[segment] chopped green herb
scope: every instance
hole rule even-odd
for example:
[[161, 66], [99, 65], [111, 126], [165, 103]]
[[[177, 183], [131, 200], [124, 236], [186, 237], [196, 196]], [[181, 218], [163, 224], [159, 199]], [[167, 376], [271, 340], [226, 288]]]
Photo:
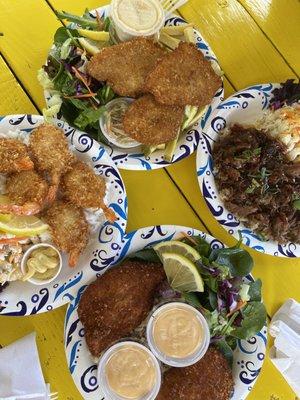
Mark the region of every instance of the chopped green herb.
[[249, 194], [255, 192], [253, 191], [257, 190], [255, 189], [260, 187], [260, 183], [255, 179], [253, 177], [250, 185], [245, 191], [245, 193]]
[[252, 150], [248, 149], [243, 151], [241, 157], [246, 160], [248, 161], [252, 159], [255, 156], [260, 154], [261, 152], [261, 147], [259, 147]]
[[293, 208], [296, 210], [300, 210], [300, 199], [297, 199], [293, 201]]

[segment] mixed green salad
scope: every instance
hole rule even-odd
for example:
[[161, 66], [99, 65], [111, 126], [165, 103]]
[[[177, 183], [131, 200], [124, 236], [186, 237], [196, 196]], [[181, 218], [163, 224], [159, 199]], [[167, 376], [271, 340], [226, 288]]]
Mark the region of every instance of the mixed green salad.
[[[58, 28], [54, 36], [53, 45], [50, 51], [45, 64], [38, 72], [38, 80], [48, 94], [47, 101], [47, 108], [43, 110], [44, 118], [48, 121], [57, 116], [66, 120], [70, 125], [86, 132], [99, 141], [105, 144], [109, 144], [99, 125], [99, 119], [106, 110], [105, 105], [118, 96], [114, 92], [110, 86], [94, 79], [86, 73], [86, 66], [91, 57], [106, 47], [115, 44], [117, 40], [109, 17], [103, 17], [96, 13], [96, 18], [87, 9], [82, 17], [65, 12], [56, 12], [58, 19], [69, 22], [69, 25]], [[206, 107], [199, 108], [194, 106], [186, 106], [183, 123], [176, 139], [168, 143], [155, 146], [143, 146], [142, 150], [147, 157], [156, 150], [164, 150], [165, 160], [171, 162], [175, 151], [179, 135], [190, 128], [204, 114]], [[160, 40], [161, 45], [171, 50], [178, 46], [179, 40], [194, 41], [193, 27], [190, 23], [182, 26], [166, 27], [162, 29]], [[120, 125], [119, 120], [117, 130]]]
[[217, 249], [212, 249], [208, 243], [199, 236], [190, 237], [185, 235], [182, 240], [162, 242], [152, 248], [146, 248], [131, 255], [132, 258], [150, 262], [159, 262], [163, 264], [168, 280], [168, 285], [160, 290], [159, 294], [162, 300], [180, 298], [200, 310], [206, 318], [210, 328], [211, 336], [211, 342], [219, 348], [232, 365], [233, 353], [236, 347], [238, 339], [249, 339], [259, 332], [266, 323], [267, 313], [261, 297], [261, 280], [252, 280], [246, 278], [253, 268], [253, 260], [249, 253], [241, 247], [242, 239], [234, 247]]

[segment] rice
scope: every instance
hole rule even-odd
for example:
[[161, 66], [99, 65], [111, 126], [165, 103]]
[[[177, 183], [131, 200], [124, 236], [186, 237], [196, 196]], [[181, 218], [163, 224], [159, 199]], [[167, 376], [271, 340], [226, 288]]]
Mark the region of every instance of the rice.
[[262, 130], [272, 137], [281, 141], [287, 148], [287, 156], [291, 161], [300, 162], [300, 108], [299, 104], [294, 106], [284, 106], [281, 108], [274, 111], [270, 109], [264, 112], [263, 116], [255, 122], [254, 127], [259, 130]]
[[19, 129], [17, 129], [13, 131], [9, 130], [8, 132], [0, 132], [0, 138], [7, 138], [19, 140], [23, 143], [27, 145], [29, 144], [29, 139], [30, 133]]

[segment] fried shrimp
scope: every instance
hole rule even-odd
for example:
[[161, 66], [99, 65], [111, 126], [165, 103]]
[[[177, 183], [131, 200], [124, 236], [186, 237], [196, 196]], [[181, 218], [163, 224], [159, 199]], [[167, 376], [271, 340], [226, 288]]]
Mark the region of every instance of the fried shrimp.
[[0, 213], [11, 213], [17, 215], [33, 215], [39, 213], [48, 202], [49, 187], [46, 181], [36, 172], [32, 170], [27, 171], [22, 171], [9, 175], [6, 184], [6, 193], [12, 203], [8, 204], [0, 204]]
[[44, 218], [50, 228], [54, 244], [61, 250], [67, 252], [69, 255], [69, 267], [75, 267], [80, 255], [85, 248], [88, 242], [89, 233], [88, 224], [85, 218], [83, 210], [79, 207], [62, 201], [57, 201], [44, 213]]
[[152, 95], [148, 94], [141, 97], [133, 102], [129, 107], [124, 116], [123, 123], [124, 129], [127, 135], [139, 142], [146, 145], [153, 145], [165, 143], [174, 139], [177, 135], [183, 119], [184, 111], [183, 107], [162, 105], [162, 104], [157, 103]]
[[25, 170], [31, 170], [34, 168], [34, 164], [30, 158], [27, 146], [20, 141], [15, 139], [0, 138], [0, 173], [10, 173], [17, 172]]
[[145, 86], [145, 90], [153, 94], [156, 100], [161, 104], [182, 106], [191, 105], [201, 107], [210, 103], [215, 93], [221, 87], [221, 79], [214, 71], [211, 64], [197, 48], [194, 44], [181, 42], [176, 49], [157, 62], [156, 67], [151, 71], [146, 80]]
[[160, 283], [166, 279], [165, 272], [160, 264], [126, 260], [119, 266], [111, 268], [101, 276], [86, 289], [81, 298], [78, 309], [78, 315], [85, 329], [85, 336], [89, 350], [93, 356], [99, 357], [102, 351], [116, 341], [127, 336], [144, 321], [153, 306], [156, 288]]
[[135, 39], [105, 48], [95, 55], [87, 65], [87, 71], [92, 77], [100, 81], [106, 81], [118, 95], [123, 96], [136, 97], [143, 92], [144, 83], [147, 76], [153, 68], [156, 62], [159, 58], [164, 56], [165, 52], [162, 48], [151, 39], [141, 37]]
[[34, 130], [30, 137], [30, 149], [33, 155], [34, 161], [38, 170], [47, 173], [49, 177], [51, 185], [50, 190], [50, 197], [55, 199], [61, 176], [65, 172], [69, 169], [74, 160], [74, 155], [69, 150], [67, 140], [62, 130], [50, 124], [43, 124]]
[[102, 208], [106, 217], [110, 222], [114, 222], [116, 219], [115, 213], [105, 205], [104, 200], [106, 189], [105, 180], [100, 176], [95, 174], [92, 168], [82, 162], [79, 161], [72, 165], [72, 169], [63, 176], [62, 183], [63, 192], [66, 199], [77, 206], [85, 208]]

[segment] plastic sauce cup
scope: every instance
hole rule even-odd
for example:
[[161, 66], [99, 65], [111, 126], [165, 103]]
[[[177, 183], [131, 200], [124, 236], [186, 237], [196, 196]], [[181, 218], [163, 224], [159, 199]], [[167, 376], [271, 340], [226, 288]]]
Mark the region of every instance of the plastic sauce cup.
[[[156, 309], [149, 318], [146, 331], [149, 348], [158, 359], [165, 364], [175, 367], [184, 367], [192, 365], [199, 361], [204, 355], [209, 347], [210, 339], [210, 331], [206, 320], [202, 314], [195, 308], [183, 302], [171, 302], [163, 305]], [[182, 345], [186, 346], [177, 352], [172, 350], [177, 348]], [[195, 344], [191, 344], [194, 339]]]
[[160, 30], [164, 26], [165, 16], [161, 3], [157, 0], [112, 0], [111, 5], [111, 16], [116, 33], [120, 41], [127, 41], [139, 36], [149, 36], [158, 35]]

